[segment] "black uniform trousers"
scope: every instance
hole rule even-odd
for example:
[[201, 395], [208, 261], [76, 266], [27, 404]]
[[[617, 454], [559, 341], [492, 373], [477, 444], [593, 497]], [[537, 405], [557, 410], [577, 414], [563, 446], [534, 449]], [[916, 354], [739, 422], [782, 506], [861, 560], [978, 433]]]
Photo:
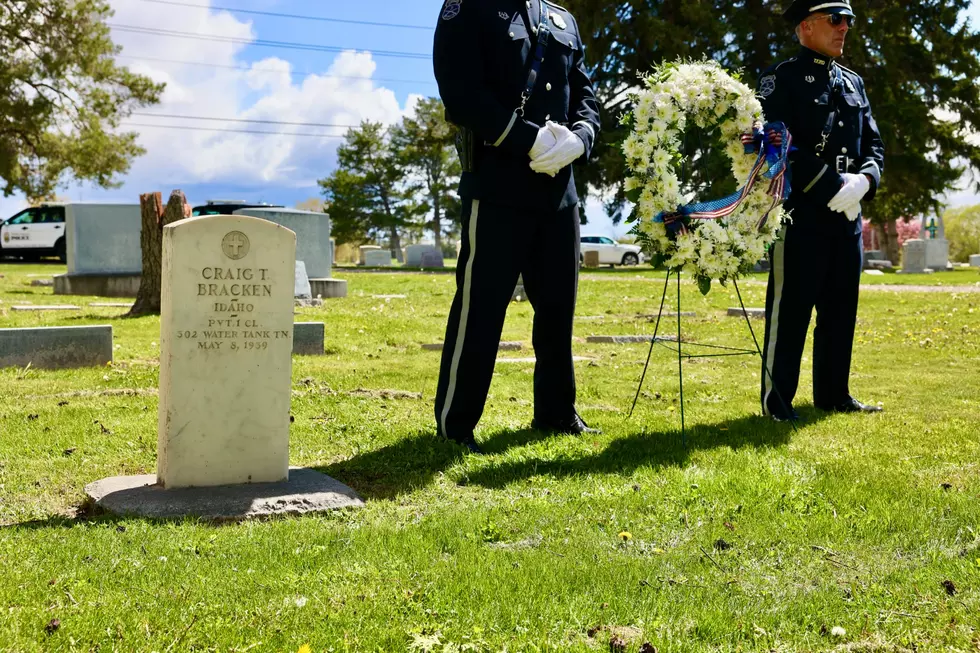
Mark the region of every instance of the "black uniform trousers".
[[765, 364], [762, 381], [762, 405], [764, 413], [782, 416], [789, 410], [798, 388], [801, 361], [812, 312], [815, 306], [817, 314], [813, 348], [813, 402], [819, 408], [828, 409], [841, 404], [850, 397], [848, 383], [863, 257], [861, 234], [826, 233], [814, 228], [802, 227], [787, 224], [770, 252], [771, 265], [766, 304]]
[[575, 386], [571, 344], [579, 265], [579, 213], [577, 205], [555, 211], [527, 209], [463, 197], [462, 245], [457, 266], [457, 288], [448, 319], [435, 404], [435, 415], [440, 435], [458, 440], [471, 437], [483, 411], [491, 381], [506, 312], [519, 276], [523, 274], [524, 289], [534, 311], [532, 340], [536, 358], [534, 374], [534, 417], [548, 424], [567, 420], [574, 416]]

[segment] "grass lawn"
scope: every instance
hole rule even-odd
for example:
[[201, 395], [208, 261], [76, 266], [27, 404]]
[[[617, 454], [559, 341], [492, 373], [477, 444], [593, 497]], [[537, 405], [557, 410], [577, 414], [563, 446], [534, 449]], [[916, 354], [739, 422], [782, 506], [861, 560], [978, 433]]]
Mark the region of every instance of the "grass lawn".
[[[297, 321], [324, 321], [327, 329], [326, 356], [294, 358], [291, 464], [314, 467], [355, 488], [368, 502], [361, 511], [218, 526], [191, 520], [164, 523], [79, 512], [85, 484], [104, 477], [155, 471], [159, 319], [120, 319], [123, 309], [89, 307], [92, 297], [53, 297], [51, 288], [29, 286], [30, 279], [63, 271], [63, 266], [1, 264], [0, 326], [113, 324], [116, 351], [112, 367], [71, 371], [1, 370], [0, 380], [0, 651], [297, 651], [305, 643], [314, 651], [606, 651], [613, 639], [635, 653], [646, 641], [665, 651], [979, 651], [980, 632], [980, 293], [863, 293], [851, 385], [855, 397], [887, 407], [877, 416], [830, 416], [811, 407], [809, 345], [798, 403], [805, 421], [798, 432], [758, 416], [759, 363], [751, 358], [699, 359], [685, 365], [687, 444], [679, 436], [677, 357], [658, 347], [635, 414], [626, 418], [648, 347], [586, 344], [589, 334], [651, 334], [663, 273], [588, 271], [580, 285], [575, 353], [592, 360], [577, 364], [580, 411], [603, 435], [546, 437], [530, 430], [532, 364], [498, 364], [478, 438], [489, 454], [475, 457], [435, 438], [432, 408], [440, 355], [420, 346], [441, 341], [455, 282], [452, 274], [348, 274], [349, 297], [298, 310]], [[716, 286], [707, 297], [683, 284], [683, 336], [696, 342], [752, 346], [744, 321], [724, 316], [735, 292]], [[868, 282], [974, 285], [976, 270], [946, 275], [865, 277]], [[503, 338], [530, 342], [532, 309], [523, 302], [510, 307]], [[82, 311], [35, 313], [9, 310], [18, 302], [75, 303]], [[745, 282], [740, 288], [748, 306], [762, 306], [765, 284]]]

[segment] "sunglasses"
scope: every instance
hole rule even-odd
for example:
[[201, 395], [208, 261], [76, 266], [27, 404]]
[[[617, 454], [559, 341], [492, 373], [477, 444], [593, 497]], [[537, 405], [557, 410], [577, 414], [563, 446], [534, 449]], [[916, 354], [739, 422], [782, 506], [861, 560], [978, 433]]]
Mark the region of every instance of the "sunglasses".
[[824, 14], [812, 17], [811, 20], [829, 20], [832, 26], [838, 27], [846, 21], [848, 28], [854, 27], [855, 17], [838, 13], [834, 14]]

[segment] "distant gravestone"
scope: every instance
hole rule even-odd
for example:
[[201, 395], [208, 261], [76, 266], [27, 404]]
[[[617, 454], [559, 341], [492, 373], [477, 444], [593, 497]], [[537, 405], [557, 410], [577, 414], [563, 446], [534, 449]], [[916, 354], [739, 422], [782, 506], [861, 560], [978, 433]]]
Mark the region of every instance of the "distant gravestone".
[[161, 309], [161, 352], [157, 480], [163, 488], [194, 487], [287, 480], [296, 238], [292, 231], [267, 220], [242, 216], [209, 216], [182, 220], [164, 228]]
[[103, 366], [113, 360], [112, 327], [108, 325], [94, 326], [18, 328], [0, 329], [0, 368], [30, 366], [43, 369], [64, 369]]
[[294, 298], [303, 299], [312, 299], [312, 293], [309, 278], [306, 271], [306, 267], [304, 261], [295, 261], [294, 289]]
[[969, 256], [969, 265], [972, 267], [980, 267], [980, 254], [979, 254]]
[[739, 307], [727, 308], [727, 315], [733, 317], [743, 317], [747, 315], [751, 318], [765, 318], [765, 308], [756, 308], [746, 307], [744, 310]]
[[365, 252], [365, 265], [372, 267], [392, 267], [392, 256], [390, 251], [378, 249]]
[[365, 245], [359, 247], [359, 265], [366, 265], [366, 256], [367, 252], [372, 251], [377, 251], [381, 249], [379, 246], [371, 245]]
[[591, 268], [595, 268], [599, 267], [599, 253], [596, 251], [587, 251], [583, 253], [583, 261], [584, 267]]
[[405, 256], [404, 265], [407, 267], [423, 267], [423, 256], [427, 253], [438, 253], [441, 260], [441, 252], [432, 245], [417, 244], [415, 245], [410, 245], [405, 248]]
[[949, 266], [949, 241], [945, 239], [929, 239], [925, 241], [926, 246], [925, 263], [925, 267], [937, 271], [945, 271]]
[[901, 274], [923, 273], [926, 269], [926, 241], [919, 239], [909, 239], [903, 244], [902, 265]]
[[444, 260], [441, 251], [435, 250], [436, 251], [424, 252], [422, 255], [420, 267], [425, 268], [440, 268], [444, 267]]

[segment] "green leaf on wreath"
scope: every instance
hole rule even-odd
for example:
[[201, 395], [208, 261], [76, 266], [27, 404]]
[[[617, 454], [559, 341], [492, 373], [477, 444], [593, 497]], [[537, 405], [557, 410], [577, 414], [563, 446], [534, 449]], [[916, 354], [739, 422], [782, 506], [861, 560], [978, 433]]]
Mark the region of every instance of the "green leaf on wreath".
[[698, 287], [702, 295], [706, 295], [710, 292], [711, 286], [711, 278], [702, 277], [698, 279]]
[[642, 188], [635, 188], [626, 192], [625, 196], [627, 200], [634, 204], [638, 203], [642, 192]]

